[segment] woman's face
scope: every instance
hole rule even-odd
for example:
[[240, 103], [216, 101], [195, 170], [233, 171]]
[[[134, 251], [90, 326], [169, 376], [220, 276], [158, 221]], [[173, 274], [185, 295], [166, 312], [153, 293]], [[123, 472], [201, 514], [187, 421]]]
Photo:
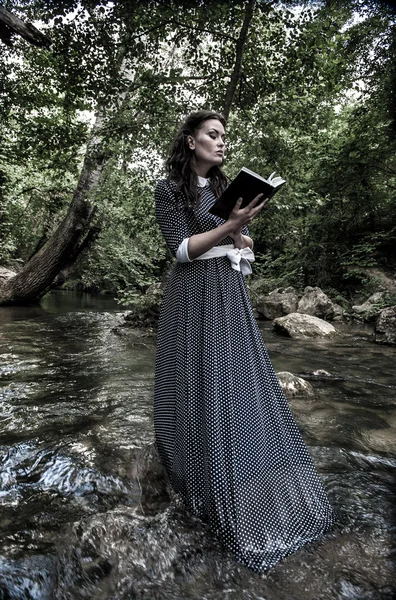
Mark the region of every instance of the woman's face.
[[209, 169], [214, 166], [220, 166], [223, 162], [225, 146], [225, 131], [221, 122], [216, 119], [210, 119], [203, 122], [201, 126], [193, 136], [189, 136], [188, 141], [190, 149], [194, 150], [195, 160], [194, 165], [198, 175], [205, 177]]

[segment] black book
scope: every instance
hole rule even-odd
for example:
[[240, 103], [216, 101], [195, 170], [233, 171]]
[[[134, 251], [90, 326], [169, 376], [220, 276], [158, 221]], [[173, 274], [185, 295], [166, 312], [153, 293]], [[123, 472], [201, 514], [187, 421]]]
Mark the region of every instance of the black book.
[[263, 193], [262, 201], [267, 198], [271, 198], [280, 188], [286, 182], [280, 177], [276, 177], [274, 172], [266, 179], [248, 169], [243, 167], [209, 211], [211, 213], [226, 220], [233, 209], [238, 199], [242, 196], [243, 200], [241, 208], [245, 208], [258, 194]]

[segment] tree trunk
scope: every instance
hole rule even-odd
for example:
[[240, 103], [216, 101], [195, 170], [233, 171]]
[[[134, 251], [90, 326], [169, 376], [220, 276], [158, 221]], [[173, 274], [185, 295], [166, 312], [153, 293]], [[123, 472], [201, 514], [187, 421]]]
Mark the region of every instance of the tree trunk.
[[236, 54], [235, 63], [228, 87], [226, 92], [226, 96], [222, 113], [227, 120], [229, 116], [231, 108], [235, 95], [239, 79], [241, 78], [243, 53], [249, 27], [253, 16], [256, 0], [249, 0], [246, 8], [244, 20], [236, 46]]
[[19, 18], [12, 14], [4, 8], [0, 6], [0, 37], [7, 45], [12, 46], [12, 33], [16, 33], [35, 46], [49, 48], [51, 44], [51, 40], [30, 23], [26, 23]]
[[101, 146], [101, 130], [103, 122], [103, 116], [99, 111], [90, 138], [81, 174], [68, 213], [53, 235], [37, 253], [33, 256], [19, 273], [4, 283], [0, 289], [0, 305], [35, 303], [50, 289], [55, 285], [53, 281], [63, 279], [62, 273], [67, 273], [90, 241], [98, 232], [97, 226], [92, 227], [92, 220], [94, 215], [93, 194], [98, 183], [104, 166], [104, 156]]

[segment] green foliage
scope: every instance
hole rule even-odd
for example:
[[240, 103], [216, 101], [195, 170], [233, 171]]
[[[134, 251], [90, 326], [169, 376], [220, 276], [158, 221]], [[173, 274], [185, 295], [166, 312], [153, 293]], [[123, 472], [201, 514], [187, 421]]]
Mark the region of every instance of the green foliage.
[[126, 305], [128, 296], [145, 290], [160, 278], [161, 274], [166, 267], [168, 262], [164, 243], [155, 219], [153, 182], [145, 178], [141, 171], [129, 169], [124, 172], [113, 163], [109, 163], [97, 199], [97, 203], [101, 210], [103, 228], [100, 236], [91, 252], [80, 264], [77, 274], [78, 280], [85, 290], [104, 290], [118, 294]]
[[268, 293], [274, 289], [280, 287], [285, 287], [292, 286], [301, 291], [305, 287], [303, 278], [304, 276], [303, 269], [300, 262], [294, 259], [293, 255], [289, 252], [285, 252], [273, 259], [270, 253], [263, 254], [255, 252], [256, 261], [254, 265], [254, 274], [253, 281], [257, 280], [260, 281], [260, 293]]
[[143, 326], [150, 327], [156, 327], [158, 321], [163, 294], [163, 290], [157, 285], [153, 285], [144, 294], [138, 293], [132, 289], [128, 289], [124, 290], [119, 294], [118, 299], [121, 305], [125, 306], [129, 311], [127, 318], [128, 325], [139, 327]]
[[29, 256], [43, 244], [53, 232], [56, 226], [64, 215], [70, 202], [76, 181], [70, 172], [47, 173], [35, 170], [33, 162], [22, 165], [12, 164], [12, 169], [9, 161], [3, 160], [1, 167], [7, 172], [7, 182], [2, 197], [2, 205], [0, 230], [2, 234], [0, 238], [0, 260], [4, 265], [11, 260], [17, 258], [24, 262], [28, 260]]
[[396, 290], [392, 291], [387, 290], [384, 294], [381, 300], [378, 304], [373, 306], [378, 306], [381, 310], [388, 307], [395, 306], [396, 306]]
[[[86, 289], [111, 291], [142, 314], [158, 304], [158, 298], [141, 295], [168, 270], [169, 260], [154, 217], [153, 189], [176, 126], [184, 114], [201, 106], [221, 110], [235, 62], [236, 45], [246, 8], [246, 2], [154, 1], [99, 3], [94, 0], [50, 2], [43, 0], [8, 0], [7, 7], [26, 20], [40, 19], [40, 27], [50, 34], [53, 46], [49, 51], [34, 48], [17, 38], [13, 49], [2, 47], [4, 58], [0, 65], [0, 260], [6, 263], [16, 259], [27, 260], [50, 236], [66, 213], [73, 195], [95, 111], [100, 108], [105, 118], [104, 158], [108, 161], [95, 197], [97, 225], [102, 231], [68, 284]], [[343, 296], [376, 285], [366, 270], [375, 267], [396, 271], [396, 100], [396, 52], [395, 13], [384, 3], [350, 1], [342, 3], [257, 3], [243, 56], [242, 69], [228, 127], [227, 175], [233, 176], [243, 164], [264, 175], [277, 170], [288, 182], [251, 228], [256, 254], [255, 272], [269, 287], [318, 285]]]

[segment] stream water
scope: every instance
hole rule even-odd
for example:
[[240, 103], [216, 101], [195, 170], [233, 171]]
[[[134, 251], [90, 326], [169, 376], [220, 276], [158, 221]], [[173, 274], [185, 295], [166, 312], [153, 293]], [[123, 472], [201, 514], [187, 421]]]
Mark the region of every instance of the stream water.
[[291, 400], [291, 406], [339, 517], [337, 525], [323, 541], [304, 548], [265, 574], [257, 575], [237, 564], [215, 541], [205, 525], [189, 516], [168, 490], [153, 447], [152, 411], [154, 340], [119, 329], [124, 313], [109, 299], [63, 293], [47, 296], [39, 308], [0, 308], [0, 600], [134, 600], [389, 600], [396, 597], [395, 547], [396, 507], [396, 348], [374, 344], [370, 329], [343, 327], [342, 335], [330, 341], [295, 341], [274, 335], [270, 324], [262, 324], [263, 335], [277, 372], [288, 370], [309, 380], [315, 389], [315, 398]]

